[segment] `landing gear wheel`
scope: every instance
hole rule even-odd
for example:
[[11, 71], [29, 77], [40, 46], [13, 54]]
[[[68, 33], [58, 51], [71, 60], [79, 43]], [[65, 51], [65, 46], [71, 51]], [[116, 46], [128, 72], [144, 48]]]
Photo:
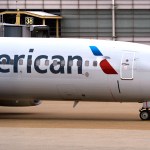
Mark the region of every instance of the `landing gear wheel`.
[[149, 120], [150, 118], [150, 112], [148, 110], [144, 110], [140, 112], [140, 118], [143, 120]]

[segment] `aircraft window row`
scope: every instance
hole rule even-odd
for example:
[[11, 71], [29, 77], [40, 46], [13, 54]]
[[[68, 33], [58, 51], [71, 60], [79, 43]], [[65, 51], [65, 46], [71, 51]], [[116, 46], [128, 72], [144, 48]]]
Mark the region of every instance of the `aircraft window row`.
[[29, 59], [27, 62], [27, 65], [30, 66], [32, 65], [32, 60]]
[[89, 66], [89, 61], [87, 59], [85, 62], [85, 66], [89, 67], [87, 66]]
[[[65, 66], [65, 60], [60, 61], [62, 62], [55, 60], [53, 60], [53, 66], [57, 66], [59, 63], [61, 66]], [[88, 67], [90, 63], [89, 60], [86, 60], [84, 64], [87, 68]], [[50, 61], [49, 60], [45, 60], [45, 66], [49, 66], [50, 65]], [[80, 60], [77, 61], [77, 65], [79, 68], [82, 64], [82, 61]], [[29, 59], [27, 62], [28, 67], [29, 66], [32, 65], [32, 60]], [[23, 65], [23, 59], [19, 59], [18, 63], [19, 65]], [[1, 63], [4, 64], [8, 64], [6, 59], [2, 59]], [[40, 66], [41, 62], [40, 60], [36, 60], [36, 65], [39, 66]], [[93, 61], [93, 65], [95, 68], [98, 64], [98, 62], [97, 61]], [[71, 60], [70, 62], [69, 60], [68, 66], [73, 66], [73, 60]], [[11, 66], [12, 65], [14, 64], [14, 60], [12, 58], [10, 61]]]
[[49, 66], [49, 60], [45, 60], [45, 66]]
[[53, 62], [53, 66], [57, 66], [57, 60], [54, 60]]
[[78, 67], [82, 66], [82, 61], [80, 60], [77, 61], [77, 65]]
[[10, 64], [14, 64], [14, 60], [12, 58], [10, 61]]
[[4, 60], [3, 58], [2, 63], [2, 64], [6, 64], [7, 63], [5, 58]]
[[69, 61], [68, 65], [71, 66], [73, 66], [73, 61]]
[[20, 59], [19, 61], [19, 65], [23, 65], [23, 59]]
[[61, 61], [61, 66], [65, 66], [65, 61], [63, 61], [65, 60]]
[[93, 66], [97, 67], [95, 66], [97, 66], [97, 61], [93, 61]]

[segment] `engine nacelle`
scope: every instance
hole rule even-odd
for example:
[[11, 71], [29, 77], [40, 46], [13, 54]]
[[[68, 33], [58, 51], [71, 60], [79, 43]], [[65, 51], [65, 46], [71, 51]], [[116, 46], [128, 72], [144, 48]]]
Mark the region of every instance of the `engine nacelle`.
[[13, 107], [20, 107], [35, 106], [41, 104], [41, 101], [36, 99], [37, 100], [0, 100], [0, 106]]

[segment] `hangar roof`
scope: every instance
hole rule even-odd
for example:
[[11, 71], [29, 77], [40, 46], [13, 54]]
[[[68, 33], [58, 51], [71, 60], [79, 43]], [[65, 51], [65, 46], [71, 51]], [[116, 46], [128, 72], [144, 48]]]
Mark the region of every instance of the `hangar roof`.
[[24, 14], [36, 17], [44, 19], [62, 19], [62, 17], [60, 16], [49, 13], [44, 12], [40, 11], [3, 11], [5, 12], [0, 12], [0, 14], [19, 14], [17, 13], [22, 14]]

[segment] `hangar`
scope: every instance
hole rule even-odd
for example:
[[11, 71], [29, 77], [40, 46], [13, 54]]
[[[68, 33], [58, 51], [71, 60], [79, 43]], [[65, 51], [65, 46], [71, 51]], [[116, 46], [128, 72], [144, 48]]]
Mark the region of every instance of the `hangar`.
[[[21, 11], [40, 11], [48, 13], [62, 17], [59, 22], [58, 26], [57, 21], [52, 19], [44, 21], [46, 26], [47, 24], [50, 29], [50, 37], [55, 37], [58, 33], [60, 37], [67, 37], [71, 38], [75, 37], [80, 38], [103, 39], [109, 39], [116, 40], [129, 41], [150, 44], [150, 1], [148, 0], [88, 0], [31, 0], [0, 0], [0, 12], [11, 11], [15, 11], [19, 9]], [[10, 23], [14, 22], [14, 18], [11, 14], [10, 16], [6, 15], [1, 15], [1, 23]], [[42, 25], [42, 21], [38, 19], [34, 19], [36, 25], [38, 21]], [[58, 27], [59, 26], [59, 29], [55, 29]]]

